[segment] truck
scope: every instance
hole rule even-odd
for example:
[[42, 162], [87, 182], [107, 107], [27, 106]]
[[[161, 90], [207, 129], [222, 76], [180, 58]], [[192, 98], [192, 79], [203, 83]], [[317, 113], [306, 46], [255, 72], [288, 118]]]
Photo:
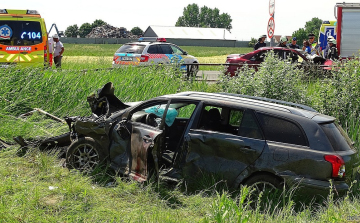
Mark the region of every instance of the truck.
[[342, 59], [349, 58], [353, 58], [359, 55], [360, 46], [360, 42], [358, 39], [360, 35], [360, 3], [337, 3], [334, 8], [334, 15], [337, 21], [324, 21], [320, 29], [319, 38], [318, 42], [323, 50], [326, 48], [327, 42], [327, 37], [332, 36], [336, 39], [337, 43], [337, 47], [339, 54]]

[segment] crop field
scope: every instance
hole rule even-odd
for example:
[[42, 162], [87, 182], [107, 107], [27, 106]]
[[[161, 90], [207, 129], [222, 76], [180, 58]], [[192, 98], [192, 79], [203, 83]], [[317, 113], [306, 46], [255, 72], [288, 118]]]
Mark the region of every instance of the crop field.
[[[112, 58], [112, 53], [119, 47], [110, 45], [65, 45], [64, 66], [62, 70], [18, 69], [1, 69], [0, 82], [0, 140], [10, 146], [0, 148], [0, 222], [277, 222], [358, 222], [360, 218], [360, 178], [346, 178], [351, 189], [345, 197], [337, 197], [335, 192], [331, 190], [328, 197], [316, 201], [306, 196], [298, 196], [288, 189], [281, 195], [270, 200], [260, 197], [251, 200], [252, 189], [247, 187], [235, 188], [228, 188], [225, 183], [212, 176], [206, 176], [198, 180], [197, 188], [188, 188], [185, 181], [175, 185], [153, 180], [142, 184], [130, 180], [106, 169], [97, 169], [89, 175], [65, 168], [59, 151], [40, 151], [35, 145], [27, 151], [19, 150], [19, 146], [13, 143], [13, 137], [21, 136], [30, 143], [68, 131], [67, 125], [53, 120], [40, 113], [25, 117], [19, 116], [36, 108], [40, 108], [58, 117], [82, 115], [87, 116], [92, 114], [85, 98], [108, 82], [114, 82], [115, 93], [123, 102], [146, 100], [160, 95], [187, 91], [220, 92], [236, 93], [276, 99], [309, 105], [322, 113], [336, 117], [358, 148], [360, 140], [360, 73], [358, 60], [349, 61], [343, 64], [340, 69], [326, 74], [316, 71], [305, 72], [292, 65], [269, 56], [256, 73], [246, 67], [236, 79], [220, 76], [220, 80], [214, 84], [209, 84], [204, 80], [197, 81], [184, 79], [182, 74], [172, 67], [160, 69], [149, 67], [137, 68], [111, 69], [80, 71], [87, 68], [98, 68]], [[224, 56], [242, 48], [217, 49], [197, 47], [196, 53], [184, 47], [189, 53], [200, 58], [219, 60]]]

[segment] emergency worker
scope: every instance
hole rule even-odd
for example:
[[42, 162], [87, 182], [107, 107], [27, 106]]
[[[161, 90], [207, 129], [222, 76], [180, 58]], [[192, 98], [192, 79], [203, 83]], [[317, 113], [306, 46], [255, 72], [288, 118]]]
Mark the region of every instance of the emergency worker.
[[330, 40], [335, 39], [333, 36], [328, 36], [327, 40], [327, 44], [325, 50], [323, 51], [324, 53], [324, 58], [327, 58], [327, 54], [330, 48]]
[[51, 68], [53, 63], [53, 59], [54, 43], [53, 38], [49, 36], [49, 32], [48, 34], [48, 41], [49, 57], [49, 64]]
[[321, 52], [320, 48], [320, 44], [319, 46], [315, 40], [315, 35], [312, 33], [311, 32], [308, 36], [310, 46], [311, 50], [311, 55], [319, 55], [319, 56], [321, 55], [320, 50]]
[[329, 43], [329, 47], [330, 47], [327, 53], [327, 55], [326, 59], [336, 60], [339, 59], [338, 52], [336, 46], [336, 41], [335, 39], [331, 39]]
[[62, 55], [64, 51], [64, 47], [62, 43], [62, 42], [59, 41], [59, 36], [56, 34], [53, 35], [54, 47], [54, 62], [56, 66], [56, 68], [61, 68], [61, 61], [63, 56]]
[[254, 50], [257, 50], [258, 48], [265, 47], [266, 45], [265, 41], [266, 37], [266, 35], [261, 35], [254, 47]]
[[300, 49], [299, 45], [297, 45], [297, 39], [298, 38], [294, 37], [293, 36], [292, 41], [289, 45], [288, 44], [289, 48], [296, 49]]
[[287, 46], [287, 42], [288, 40], [286, 36], [282, 36], [280, 39], [280, 43], [276, 46], [279, 47], [290, 48]]

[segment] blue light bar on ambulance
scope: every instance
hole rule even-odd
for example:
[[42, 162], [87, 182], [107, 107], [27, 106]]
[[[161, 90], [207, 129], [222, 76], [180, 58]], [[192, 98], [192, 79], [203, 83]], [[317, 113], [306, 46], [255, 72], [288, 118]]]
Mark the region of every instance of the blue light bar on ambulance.
[[0, 9], [0, 14], [8, 14], [7, 10], [5, 9]]
[[27, 12], [26, 14], [41, 15], [40, 14], [37, 10], [27, 10]]
[[141, 37], [137, 40], [140, 42], [166, 42], [166, 39], [165, 38], [151, 37]]

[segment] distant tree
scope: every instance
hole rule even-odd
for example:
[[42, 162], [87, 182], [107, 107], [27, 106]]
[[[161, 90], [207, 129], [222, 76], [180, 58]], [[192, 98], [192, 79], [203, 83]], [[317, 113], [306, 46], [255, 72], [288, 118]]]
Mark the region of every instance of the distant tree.
[[134, 35], [139, 35], [137, 36], [143, 35], [143, 30], [138, 27], [135, 27], [131, 29], [131, 33]]
[[183, 15], [179, 17], [175, 25], [175, 26], [196, 27], [202, 27], [221, 28], [225, 28], [230, 31], [232, 28], [232, 24], [231, 26], [232, 20], [230, 14], [224, 13], [220, 14], [220, 10], [217, 8], [212, 9], [204, 5], [200, 10], [197, 4], [193, 3], [184, 8]]
[[[199, 8], [197, 4], [193, 3], [194, 4], [189, 4], [185, 9], [184, 7], [183, 16], [179, 17], [177, 22], [175, 26], [179, 26], [194, 27], [198, 27], [199, 25]], [[180, 20], [181, 24], [179, 23], [178, 23]]]
[[97, 19], [91, 24], [92, 28], [97, 28], [95, 27], [101, 26], [107, 24], [107, 23], [100, 19]]
[[306, 32], [310, 33], [314, 33], [315, 34], [315, 38], [318, 39], [320, 28], [322, 24], [323, 21], [320, 19], [316, 17], [315, 17], [311, 20], [307, 22], [306, 21], [305, 28]]
[[301, 46], [303, 45], [303, 41], [308, 39], [308, 34], [310, 34], [306, 32], [304, 28], [300, 28], [299, 30], [293, 32], [292, 37], [296, 37], [297, 39], [297, 44]]
[[80, 37], [84, 38], [87, 35], [91, 32], [93, 28], [92, 27], [90, 23], [85, 23], [81, 25], [79, 29], [79, 33]]
[[320, 28], [322, 24], [323, 21], [320, 19], [316, 17], [315, 17], [310, 20], [311, 21], [306, 22], [305, 27], [303, 28], [301, 28], [293, 32], [292, 36], [295, 37], [297, 37], [298, 41], [302, 41], [298, 43], [300, 45], [302, 45], [302, 42], [304, 39], [308, 39], [308, 34], [313, 33], [315, 36], [315, 40], [317, 40], [319, 35]]
[[256, 39], [252, 37], [251, 38], [251, 39], [248, 45], [250, 47], [254, 47], [257, 42], [257, 39]]
[[74, 25], [67, 27], [67, 29], [65, 31], [65, 35], [68, 37], [77, 37], [77, 36], [79, 32], [78, 26], [75, 23]]

